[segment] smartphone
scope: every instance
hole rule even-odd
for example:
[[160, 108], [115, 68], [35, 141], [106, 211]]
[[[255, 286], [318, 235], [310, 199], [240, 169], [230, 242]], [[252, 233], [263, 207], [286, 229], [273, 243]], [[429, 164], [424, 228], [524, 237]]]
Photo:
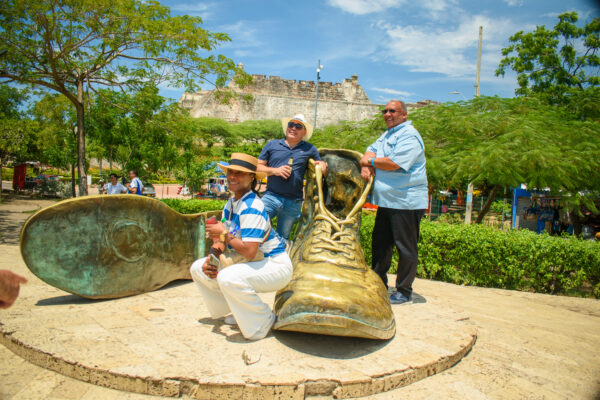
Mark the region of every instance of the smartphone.
[[220, 262], [218, 258], [213, 254], [210, 254], [209, 256], [208, 265], [215, 267], [217, 270], [217, 272], [220, 268]]

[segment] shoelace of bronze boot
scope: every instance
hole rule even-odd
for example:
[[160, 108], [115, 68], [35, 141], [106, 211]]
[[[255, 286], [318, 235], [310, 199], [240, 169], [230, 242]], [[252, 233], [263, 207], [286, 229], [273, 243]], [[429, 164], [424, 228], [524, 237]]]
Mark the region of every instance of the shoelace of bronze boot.
[[349, 261], [349, 267], [355, 261], [358, 242], [352, 238], [354, 232], [352, 227], [357, 224], [357, 219], [364, 203], [373, 183], [373, 177], [370, 178], [361, 195], [352, 209], [344, 219], [340, 219], [333, 214], [325, 207], [324, 202], [321, 165], [317, 164], [315, 167], [315, 175], [318, 192], [318, 203], [315, 212], [314, 220], [315, 222], [315, 229], [331, 235], [329, 238], [324, 235], [315, 234], [313, 237], [309, 246], [309, 252], [313, 261], [323, 261], [337, 264], [338, 260], [333, 259], [324, 254], [325, 250], [341, 255]]

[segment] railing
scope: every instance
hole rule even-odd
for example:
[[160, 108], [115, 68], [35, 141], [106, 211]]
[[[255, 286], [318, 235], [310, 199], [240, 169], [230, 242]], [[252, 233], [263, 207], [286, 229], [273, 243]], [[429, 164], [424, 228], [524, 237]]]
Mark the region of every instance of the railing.
[[[447, 222], [454, 223], [464, 222], [466, 209], [466, 200], [464, 197], [459, 199], [457, 195], [440, 196], [433, 195], [430, 204], [430, 209], [425, 215], [431, 220], [443, 220]], [[493, 226], [502, 229], [510, 229], [511, 214], [509, 213], [503, 216], [495, 213], [489, 210], [484, 219], [483, 224]], [[475, 221], [479, 213], [487, 201], [487, 197], [483, 196], [474, 196], [472, 206], [472, 221]], [[502, 198], [495, 197], [495, 200], [502, 200]], [[506, 199], [506, 204], [509, 205], [509, 199]]]

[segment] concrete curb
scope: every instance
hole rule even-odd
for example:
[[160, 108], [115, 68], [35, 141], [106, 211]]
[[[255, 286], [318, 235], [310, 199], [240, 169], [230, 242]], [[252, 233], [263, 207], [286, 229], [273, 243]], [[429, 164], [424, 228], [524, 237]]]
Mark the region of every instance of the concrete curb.
[[303, 399], [310, 396], [331, 396], [337, 399], [361, 397], [384, 392], [408, 385], [445, 370], [453, 366], [469, 353], [477, 340], [477, 329], [471, 326], [462, 327], [467, 336], [464, 340], [456, 342], [456, 352], [436, 358], [434, 354], [424, 351], [411, 355], [404, 360], [406, 364], [401, 368], [382, 375], [365, 376], [348, 379], [329, 379], [309, 380], [299, 377], [293, 382], [270, 382], [266, 380], [253, 380], [249, 377], [246, 382], [214, 382], [179, 376], [168, 377], [142, 376], [125, 374], [65, 359], [27, 344], [14, 337], [13, 333], [0, 324], [0, 343], [19, 356], [36, 365], [82, 381], [109, 388], [132, 392], [170, 397], [179, 397], [186, 395], [196, 399]]

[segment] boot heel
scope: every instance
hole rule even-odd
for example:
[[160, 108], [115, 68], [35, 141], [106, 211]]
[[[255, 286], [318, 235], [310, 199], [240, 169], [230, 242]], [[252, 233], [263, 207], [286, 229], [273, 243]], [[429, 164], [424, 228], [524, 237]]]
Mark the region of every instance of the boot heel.
[[89, 196], [63, 201], [39, 211], [26, 222], [21, 233], [21, 252], [27, 266], [33, 274], [52, 286], [83, 297], [98, 299], [117, 298], [155, 290], [176, 279], [190, 279], [189, 268], [193, 261], [204, 256], [209, 241], [204, 236], [204, 225], [206, 216], [218, 213], [204, 213], [192, 215], [181, 215], [160, 201], [141, 196], [125, 195]]

